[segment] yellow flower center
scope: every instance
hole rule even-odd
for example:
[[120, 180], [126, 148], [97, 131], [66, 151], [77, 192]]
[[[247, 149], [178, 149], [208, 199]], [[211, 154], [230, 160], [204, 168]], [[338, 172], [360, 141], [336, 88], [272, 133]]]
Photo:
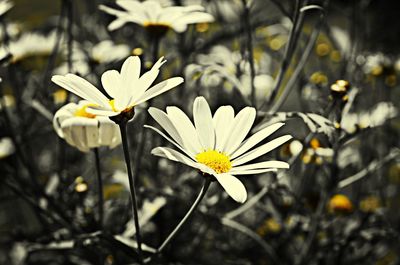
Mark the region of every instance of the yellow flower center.
[[211, 168], [217, 173], [219, 174], [228, 172], [232, 167], [232, 165], [229, 156], [223, 153], [213, 150], [208, 150], [201, 153], [197, 154], [195, 158], [196, 158], [197, 162], [201, 163]]
[[87, 104], [83, 106], [75, 111], [74, 115], [76, 116], [90, 118], [95, 118], [96, 116], [96, 115], [89, 113], [86, 111], [87, 107], [94, 106], [96, 105], [93, 104]]

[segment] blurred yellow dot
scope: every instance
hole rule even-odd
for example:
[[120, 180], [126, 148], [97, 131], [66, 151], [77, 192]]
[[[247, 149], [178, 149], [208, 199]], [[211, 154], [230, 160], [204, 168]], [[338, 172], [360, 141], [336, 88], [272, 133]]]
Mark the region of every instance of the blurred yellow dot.
[[137, 56], [139, 56], [143, 54], [143, 49], [138, 47], [136, 49], [135, 47], [132, 51], [132, 55]]
[[328, 83], [328, 79], [326, 75], [321, 72], [318, 71], [313, 73], [310, 78], [310, 82], [319, 85], [324, 85]]
[[78, 183], [75, 187], [76, 192], [80, 192], [78, 193], [84, 192], [88, 190], [88, 185], [84, 182], [80, 183]]
[[208, 31], [209, 27], [209, 23], [199, 23], [197, 24], [196, 25], [196, 31], [202, 33]]
[[302, 159], [303, 163], [308, 164], [312, 162], [313, 156], [308, 154], [304, 154], [302, 157]]
[[273, 38], [269, 43], [269, 45], [271, 49], [276, 51], [282, 48], [282, 47], [285, 43], [285, 40], [284, 42], [283, 38], [278, 36], [278, 37]]
[[393, 75], [388, 75], [385, 79], [385, 84], [390, 87], [394, 87], [395, 86], [397, 82], [397, 78], [396, 75], [391, 74]]
[[311, 148], [315, 150], [316, 149], [321, 147], [320, 141], [316, 138], [312, 138], [310, 142], [310, 144]]
[[107, 199], [114, 198], [118, 197], [118, 196], [124, 189], [123, 185], [115, 183], [115, 184], [106, 185], [104, 188], [104, 198]]
[[370, 73], [375, 76], [378, 76], [382, 74], [383, 72], [383, 66], [379, 65], [377, 66], [376, 66], [373, 68], [372, 69]]
[[316, 157], [315, 159], [315, 163], [319, 165], [323, 164], [323, 159], [320, 157]]
[[67, 100], [68, 92], [66, 90], [62, 89], [57, 89], [53, 94], [53, 100], [55, 104], [63, 104]]
[[333, 213], [348, 213], [352, 212], [353, 208], [353, 206], [351, 202], [348, 197], [342, 194], [335, 194], [330, 200], [328, 204], [328, 210]]
[[82, 176], [79, 176], [75, 179], [75, 183], [78, 183], [76, 184], [84, 182], [84, 180]]
[[340, 122], [339, 124], [336, 120], [336, 122], [334, 122], [334, 126], [336, 129], [340, 129], [341, 127]]
[[337, 50], [333, 50], [330, 54], [330, 59], [335, 62], [340, 62], [341, 60], [341, 53]]
[[359, 206], [361, 211], [369, 213], [373, 213], [374, 212], [381, 207], [381, 202], [379, 198], [375, 196], [371, 195], [361, 200]]
[[389, 180], [393, 183], [400, 183], [400, 164], [394, 164], [390, 166], [389, 169], [388, 176], [389, 174]]
[[267, 234], [267, 233], [276, 234], [280, 232], [282, 228], [281, 224], [274, 218], [267, 218], [264, 223], [257, 229], [257, 233], [261, 236], [263, 236]]
[[108, 255], [106, 258], [105, 263], [106, 265], [110, 265], [114, 264], [114, 257], [112, 255]]
[[317, 55], [322, 57], [327, 55], [329, 54], [331, 49], [329, 45], [326, 43], [322, 43], [317, 45], [316, 50]]
[[3, 107], [9, 108], [15, 106], [15, 97], [13, 95], [7, 94], [5, 95], [1, 98], [2, 102], [1, 101]]
[[150, 61], [146, 61], [145, 64], [144, 64], [147, 69], [150, 69], [153, 65], [154, 64]]

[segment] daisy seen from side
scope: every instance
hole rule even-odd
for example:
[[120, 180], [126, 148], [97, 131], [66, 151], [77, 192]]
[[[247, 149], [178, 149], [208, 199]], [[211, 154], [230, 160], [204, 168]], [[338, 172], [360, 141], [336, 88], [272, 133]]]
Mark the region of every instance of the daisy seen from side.
[[142, 75], [140, 75], [141, 67], [141, 62], [139, 56], [130, 56], [124, 61], [120, 73], [116, 70], [109, 70], [103, 73], [101, 77], [102, 86], [110, 97], [109, 98], [98, 90], [94, 85], [82, 78], [74, 74], [56, 75], [52, 77], [52, 81], [63, 88], [92, 103], [85, 111], [91, 114], [112, 117], [121, 114], [125, 115], [129, 121], [134, 116], [133, 108], [138, 105], [167, 91], [177, 86], [183, 82], [183, 78], [179, 77], [173, 77], [165, 80], [155, 85], [153, 83], [157, 77], [160, 71], [160, 67], [166, 62], [162, 57], [155, 63], [151, 69]]
[[289, 164], [282, 161], [267, 161], [247, 164], [281, 145], [291, 139], [291, 135], [285, 135], [258, 146], [263, 140], [283, 126], [285, 123], [277, 123], [269, 126], [257, 132], [245, 140], [255, 120], [256, 112], [253, 107], [246, 107], [236, 114], [231, 106], [223, 106], [217, 109], [213, 116], [205, 97], [196, 97], [193, 108], [194, 125], [183, 111], [176, 107], [171, 106], [167, 107], [166, 112], [153, 107], [148, 110], [150, 114], [159, 125], [168, 133], [166, 134], [154, 127], [146, 125], [145, 127], [151, 128], [175, 146], [177, 150], [167, 147], [157, 147], [152, 150], [152, 154], [185, 164], [199, 170], [204, 174], [212, 175], [235, 201], [243, 203], [247, 197], [247, 192], [243, 184], [235, 175], [242, 175], [257, 174], [274, 171], [280, 168], [289, 168]]

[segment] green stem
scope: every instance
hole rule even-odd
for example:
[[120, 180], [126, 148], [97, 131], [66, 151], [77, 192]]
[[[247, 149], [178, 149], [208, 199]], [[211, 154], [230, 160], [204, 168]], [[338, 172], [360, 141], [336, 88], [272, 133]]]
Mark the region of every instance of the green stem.
[[141, 238], [139, 222], [138, 214], [138, 210], [135, 187], [135, 180], [132, 174], [132, 170], [130, 161], [130, 157], [128, 141], [127, 136], [127, 129], [126, 122], [121, 122], [119, 124], [121, 135], [125, 160], [127, 169], [129, 183], [132, 206], [132, 209], [135, 226], [136, 232], [136, 237], [138, 248], [138, 253], [140, 261], [141, 264], [142, 262], [142, 253]]
[[103, 229], [103, 225], [104, 207], [103, 185], [101, 173], [100, 162], [99, 152], [98, 148], [94, 148], [93, 151], [94, 151], [95, 159], [96, 171], [97, 175], [98, 193], [98, 208], [99, 218], [98, 223], [99, 221], [99, 227], [101, 231]]
[[201, 190], [196, 199], [188, 211], [183, 218], [175, 228], [168, 236], [157, 250], [157, 253], [161, 253], [166, 246], [176, 235], [192, 214], [199, 204], [205, 195], [211, 183], [211, 177], [206, 176], [204, 182], [203, 186]]

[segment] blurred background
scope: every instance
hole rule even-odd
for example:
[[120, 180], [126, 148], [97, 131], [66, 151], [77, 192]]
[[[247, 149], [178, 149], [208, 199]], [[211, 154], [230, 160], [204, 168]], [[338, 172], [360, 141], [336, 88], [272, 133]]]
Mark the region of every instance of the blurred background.
[[370, 264], [379, 265], [400, 264], [400, 181], [399, 132], [400, 69], [398, 1], [358, 0], [252, 0], [194, 0], [156, 1], [163, 5], [202, 5], [214, 18], [214, 22], [193, 24], [181, 34], [171, 30], [156, 39], [149, 29], [131, 22], [111, 32], [106, 28], [116, 17], [98, 9], [99, 4], [121, 9], [113, 0], [78, 1], [74, 0], [2, 0], [0, 4], [0, 78], [0, 248], [0, 264], [137, 264], [128, 182], [121, 146], [98, 148], [104, 185], [104, 223], [99, 225], [95, 155], [92, 151], [82, 152], [57, 135], [52, 122], [55, 112], [69, 102], [77, 102], [78, 98], [50, 81], [54, 74], [76, 73], [101, 89], [100, 75], [108, 69], [119, 69], [129, 55], [141, 56], [143, 70], [149, 69], [158, 57], [163, 56], [169, 61], [163, 66], [159, 80], [182, 75], [186, 83], [136, 110], [136, 116], [128, 125], [130, 146], [138, 187], [140, 218], [146, 255], [151, 255], [184, 215], [201, 188], [202, 178], [198, 172], [179, 164], [152, 156], [151, 149], [167, 143], [142, 125], [159, 126], [145, 113], [149, 105], [164, 109], [171, 105], [178, 106], [191, 116], [194, 97], [201, 95], [206, 97], [213, 112], [221, 105], [232, 105], [236, 112], [249, 104], [257, 109], [257, 118], [253, 133], [275, 122], [283, 121], [287, 124], [273, 136], [290, 133], [293, 140], [263, 157], [264, 160], [282, 160], [291, 163], [291, 169], [240, 178], [248, 189], [248, 201], [243, 205], [235, 202], [217, 185], [213, 185], [189, 222], [162, 254], [152, 260], [152, 264]]

